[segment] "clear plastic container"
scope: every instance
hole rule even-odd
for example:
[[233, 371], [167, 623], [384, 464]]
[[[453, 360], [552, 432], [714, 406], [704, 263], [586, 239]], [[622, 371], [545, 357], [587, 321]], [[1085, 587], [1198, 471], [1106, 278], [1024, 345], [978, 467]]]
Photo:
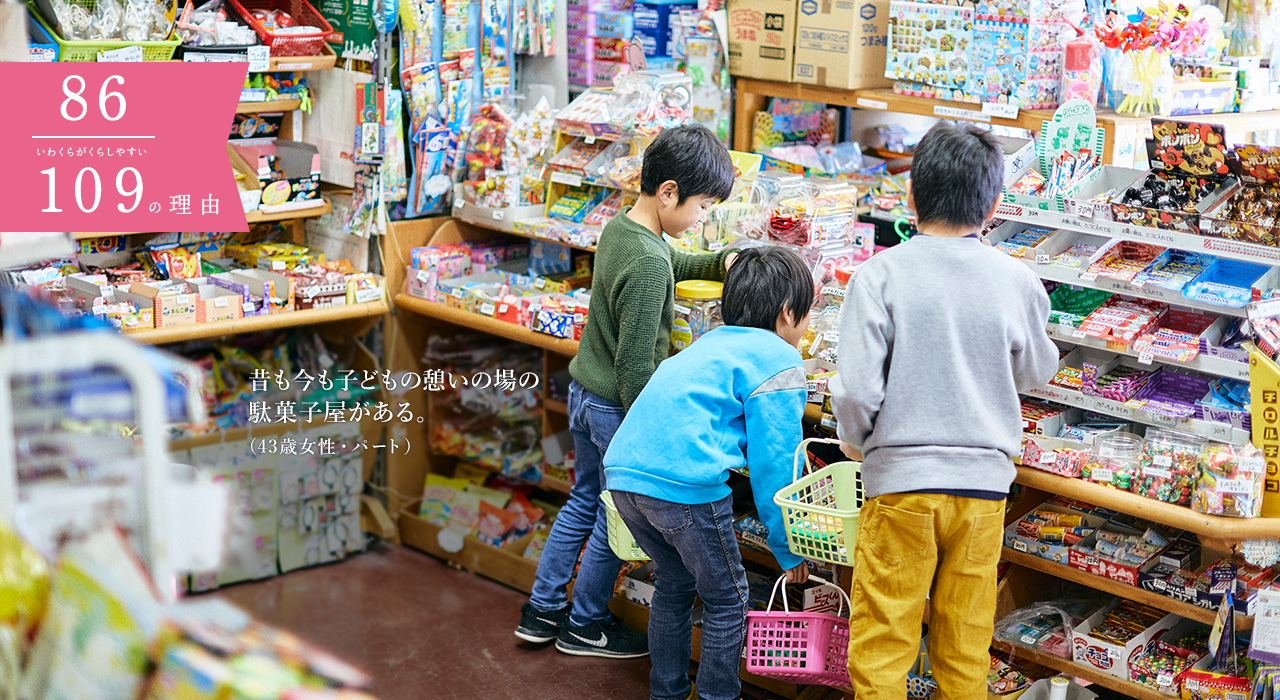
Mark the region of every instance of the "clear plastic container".
[[769, 237], [779, 241], [805, 247], [851, 241], [858, 197], [858, 190], [851, 183], [821, 178], [808, 178], [795, 183], [789, 183], [780, 191], [771, 208], [768, 225]]
[[1097, 438], [1093, 452], [1085, 460], [1081, 467], [1081, 479], [1111, 487], [1128, 490], [1135, 479], [1144, 444], [1142, 437], [1129, 433], [1115, 433]]
[[1201, 513], [1231, 517], [1249, 518], [1260, 516], [1265, 483], [1266, 465], [1263, 453], [1250, 444], [1242, 448], [1220, 445], [1210, 445], [1202, 456], [1198, 478], [1191, 502], [1192, 509]]
[[616, 77], [614, 91], [615, 99], [609, 108], [610, 122], [623, 131], [631, 131], [642, 134], [655, 135], [664, 129], [684, 124], [691, 118], [692, 79], [689, 75], [673, 71], [635, 71]]
[[674, 317], [671, 334], [673, 353], [683, 349], [710, 330], [723, 324], [720, 307], [723, 284], [719, 282], [699, 280], [686, 280], [676, 284], [675, 294]]
[[1158, 428], [1149, 428], [1146, 432], [1146, 440], [1139, 461], [1139, 469], [1131, 484], [1131, 491], [1159, 501], [1181, 505], [1189, 505], [1198, 473], [1200, 458], [1207, 444], [1205, 439], [1196, 436]]

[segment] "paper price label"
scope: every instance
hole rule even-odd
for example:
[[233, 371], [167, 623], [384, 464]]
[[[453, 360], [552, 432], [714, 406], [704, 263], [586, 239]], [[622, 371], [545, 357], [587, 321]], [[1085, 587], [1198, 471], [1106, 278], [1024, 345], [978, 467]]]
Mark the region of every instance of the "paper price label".
[[571, 187], [579, 187], [582, 183], [582, 179], [579, 175], [557, 171], [552, 173], [550, 180], [555, 183], [564, 184]]
[[415, 275], [418, 282], [425, 284], [429, 284], [431, 281], [431, 276], [427, 270], [418, 270]]
[[1077, 329], [1072, 333], [1072, 337], [1077, 338], [1083, 338], [1087, 337], [1087, 333], [1083, 330]]
[[213, 300], [214, 306], [216, 308], [224, 308], [228, 306], [229, 300], [227, 297], [220, 297]]
[[691, 311], [690, 307], [685, 306], [680, 304], [674, 304], [674, 312], [684, 314], [689, 314]]
[[861, 97], [856, 99], [856, 106], [860, 108], [882, 110], [886, 110], [889, 105], [885, 102]]
[[1141, 279], [1136, 279], [1130, 283], [1135, 288], [1139, 288], [1145, 287], [1146, 281]]
[[1041, 265], [1050, 263], [1051, 256], [1044, 254], [1037, 254], [1035, 260], [1036, 263]]
[[1153, 467], [1147, 467], [1142, 470], [1143, 476], [1159, 479], [1170, 480], [1172, 479], [1172, 474], [1170, 470]]
[[1094, 468], [1091, 473], [1091, 480], [1097, 482], [1109, 482], [1113, 480], [1114, 476], [1114, 470], [1107, 468]]
[[1018, 551], [1026, 553], [1028, 550], [1026, 543], [1020, 540], [1014, 540], [1013, 544], [1013, 548]]
[[256, 310], [252, 302], [242, 302], [242, 309], [243, 313], [247, 314], [251, 314]]
[[1086, 281], [1095, 281], [1098, 277], [1098, 273], [1094, 272], [1085, 272], [1079, 276], [1079, 279]]
[[1018, 105], [991, 103], [984, 103], [982, 106], [982, 113], [989, 116], [1007, 119], [1015, 119], [1018, 117], [1019, 109]]
[[249, 72], [262, 72], [270, 69], [270, 48], [266, 46], [249, 46], [247, 52], [247, 56], [249, 64]]
[[97, 62], [101, 63], [114, 62], [143, 62], [143, 51], [141, 46], [136, 45], [119, 49], [98, 52], [97, 57]]
[[505, 212], [500, 210], [494, 210], [491, 215], [494, 220], [503, 220], [505, 217]]
[[1172, 456], [1167, 454], [1158, 454], [1153, 456], [1152, 461], [1155, 465], [1167, 468], [1172, 466]]
[[1025, 634], [1021, 636], [1021, 641], [1025, 644], [1034, 644], [1038, 641], [1038, 637], [1034, 635], [1029, 634]]
[[1143, 85], [1142, 81], [1130, 79], [1125, 81], [1122, 86], [1122, 90], [1125, 95], [1138, 95], [1142, 93], [1143, 89]]
[[589, 145], [594, 144], [597, 138], [593, 135], [589, 135], [584, 137], [584, 142]]
[[1152, 364], [1154, 360], [1153, 355], [1149, 352], [1144, 351], [1139, 354], [1138, 359], [1139, 363], [1144, 364]]
[[486, 302], [482, 304], [480, 308], [480, 312], [482, 315], [491, 316], [493, 315], [496, 309], [493, 303]]
[[833, 430], [837, 428], [837, 423], [833, 417], [827, 416], [823, 416], [821, 420], [821, 425], [829, 429], [833, 429]]
[[1223, 441], [1229, 440], [1231, 435], [1231, 427], [1225, 423], [1210, 422], [1209, 437], [1212, 439]]
[[1250, 494], [1254, 492], [1255, 481], [1251, 479], [1219, 479], [1217, 482], [1217, 490], [1223, 493], [1242, 494]]

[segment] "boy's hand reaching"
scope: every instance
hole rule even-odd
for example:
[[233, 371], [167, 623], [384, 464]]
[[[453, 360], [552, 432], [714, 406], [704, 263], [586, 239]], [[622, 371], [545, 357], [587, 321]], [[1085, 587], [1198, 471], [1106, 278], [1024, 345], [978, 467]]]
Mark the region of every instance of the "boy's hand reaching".
[[786, 582], [789, 584], [801, 584], [806, 582], [809, 578], [809, 568], [807, 562], [802, 562], [799, 566], [785, 571]]
[[863, 461], [864, 458], [861, 452], [849, 445], [842, 442], [840, 447], [843, 454], [849, 459], [853, 461]]

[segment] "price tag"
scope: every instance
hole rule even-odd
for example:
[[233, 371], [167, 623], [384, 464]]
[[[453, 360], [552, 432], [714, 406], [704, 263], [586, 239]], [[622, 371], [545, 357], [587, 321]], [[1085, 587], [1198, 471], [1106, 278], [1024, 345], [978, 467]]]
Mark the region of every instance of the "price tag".
[[1229, 441], [1231, 434], [1231, 426], [1225, 423], [1209, 422], [1209, 438], [1221, 441]]
[[545, 289], [547, 282], [546, 278], [542, 277], [538, 277], [534, 283], [535, 288], [540, 289]]
[[1173, 86], [1171, 82], [1162, 80], [1155, 83], [1153, 93], [1154, 97], [1159, 100], [1166, 100], [1172, 98]]
[[143, 50], [141, 46], [136, 45], [119, 49], [97, 52], [97, 62], [101, 63], [116, 62], [143, 62]]
[[481, 305], [480, 310], [481, 315], [493, 316], [496, 309], [494, 303], [486, 302]]
[[1021, 641], [1025, 644], [1034, 644], [1038, 641], [1038, 637], [1034, 635], [1029, 634], [1025, 634], [1021, 636]]
[[228, 306], [229, 301], [229, 297], [218, 297], [213, 300], [214, 308], [224, 308]]
[[556, 183], [563, 184], [573, 187], [579, 187], [582, 183], [582, 177], [578, 175], [570, 173], [566, 173], [561, 171], [554, 171], [551, 176], [551, 181]]
[[1071, 335], [1075, 338], [1083, 338], [1087, 337], [1086, 331], [1081, 329], [1076, 329]]
[[1095, 281], [1098, 277], [1098, 273], [1094, 272], [1085, 272], [1079, 276], [1079, 279], [1086, 281]]
[[1147, 476], [1158, 479], [1168, 480], [1172, 479], [1172, 474], [1170, 470], [1153, 467], [1145, 467], [1142, 471], [1143, 476]]
[[247, 52], [250, 72], [263, 72], [270, 69], [270, 48], [266, 46], [249, 46]]
[[1217, 490], [1223, 493], [1242, 494], [1252, 494], [1254, 489], [1255, 480], [1249, 479], [1217, 479]]
[[429, 284], [431, 281], [431, 276], [427, 270], [417, 270], [415, 276], [418, 282], [425, 284]]
[[1172, 466], [1172, 456], [1167, 454], [1158, 454], [1153, 456], [1152, 461], [1156, 466], [1168, 468]]
[[1142, 93], [1143, 89], [1143, 83], [1138, 80], [1131, 79], [1123, 82], [1122, 91], [1125, 95], [1138, 95]]
[[1147, 280], [1140, 279], [1136, 279], [1131, 282], [1131, 285], [1135, 288], [1140, 289], [1145, 286]]
[[[679, 304], [675, 304], [673, 306], [676, 313], [688, 315], [691, 311], [690, 307]], [[816, 345], [816, 339], [815, 342]]]
[[974, 110], [954, 108], [940, 105], [936, 105], [933, 111], [935, 116], [940, 117], [954, 119], [963, 119], [972, 121], [987, 122], [991, 122], [991, 116], [980, 111]]
[[491, 215], [494, 220], [503, 220], [505, 217], [505, 212], [501, 210], [494, 210]]
[[888, 104], [882, 101], [869, 99], [869, 98], [860, 97], [856, 99], [856, 106], [860, 108], [882, 110], [887, 110]]
[[1159, 579], [1152, 579], [1151, 584], [1154, 590], [1161, 592], [1165, 590], [1167, 586], [1167, 582], [1163, 580]]
[[251, 314], [256, 310], [252, 302], [242, 302], [242, 310], [244, 314]]
[[1139, 364], [1152, 364], [1154, 359], [1152, 354], [1148, 351], [1144, 351], [1139, 354], [1138, 359]]
[[1026, 553], [1028, 550], [1027, 544], [1021, 540], [1014, 539], [1013, 544], [1013, 548], [1018, 551]]
[[1095, 468], [1091, 472], [1091, 480], [1098, 482], [1111, 482], [1114, 477], [1114, 473], [1112, 469], [1108, 468]]
[[1049, 264], [1051, 260], [1051, 256], [1044, 254], [1036, 254], [1035, 261], [1038, 265]]
[[1051, 465], [1056, 463], [1057, 459], [1057, 453], [1050, 451], [1044, 451], [1039, 455], [1038, 462], [1040, 464], [1044, 464]]
[[833, 429], [833, 430], [837, 428], [837, 424], [836, 420], [832, 417], [827, 415], [823, 415], [821, 419], [821, 425], [829, 429]]
[[1015, 119], [1018, 117], [1019, 109], [1018, 105], [991, 103], [984, 103], [982, 106], [982, 113], [989, 116], [1007, 119]]
[[279, 260], [273, 260], [272, 263], [272, 271], [281, 271], [286, 269], [286, 262]]

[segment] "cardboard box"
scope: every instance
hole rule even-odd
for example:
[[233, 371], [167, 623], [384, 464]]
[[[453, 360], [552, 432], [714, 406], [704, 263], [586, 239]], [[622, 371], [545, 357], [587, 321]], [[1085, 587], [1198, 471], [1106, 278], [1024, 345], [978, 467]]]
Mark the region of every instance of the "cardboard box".
[[217, 286], [213, 284], [198, 285], [199, 295], [197, 310], [197, 322], [204, 323], [239, 319], [243, 317], [244, 313], [241, 296], [235, 292]]
[[[316, 146], [306, 143], [281, 139], [276, 139], [264, 144], [228, 144], [227, 151], [233, 167], [236, 171], [246, 175], [245, 185], [248, 190], [261, 189], [260, 207], [265, 208], [291, 203], [314, 200], [320, 202], [319, 185], [321, 166], [319, 152]], [[277, 169], [284, 177], [272, 178], [269, 156], [275, 156]]]
[[889, 12], [889, 0], [799, 0], [796, 25], [793, 82], [845, 89], [888, 87], [893, 83], [884, 76]]
[[644, 580], [652, 573], [656, 566], [654, 562], [647, 562], [645, 565], [627, 574], [625, 578], [623, 593], [627, 599], [645, 606], [650, 606], [655, 589], [654, 585]]
[[1168, 614], [1143, 632], [1137, 635], [1123, 646], [1092, 637], [1088, 633], [1103, 620], [1108, 612], [1121, 604], [1117, 598], [1112, 604], [1099, 611], [1079, 624], [1074, 630], [1073, 639], [1073, 660], [1078, 663], [1095, 668], [1105, 673], [1127, 681], [1130, 676], [1129, 663], [1144, 651], [1149, 642], [1159, 637], [1164, 630], [1168, 630], [1181, 619], [1172, 613]]
[[[131, 284], [127, 293], [118, 296], [125, 296], [125, 301], [133, 301], [141, 308], [149, 303], [153, 307], [155, 328], [161, 328], [197, 324], [197, 307], [200, 295], [193, 293], [176, 293], [172, 288], [174, 283], [166, 282], [136, 282]], [[185, 288], [185, 281], [180, 283]]]
[[795, 48], [797, 0], [729, 0], [727, 5], [728, 27], [728, 64], [730, 73], [738, 76], [783, 82], [791, 82]]
[[275, 313], [294, 310], [293, 280], [286, 275], [262, 270], [244, 270], [229, 273], [233, 281], [247, 286], [251, 298], [263, 301], [257, 305], [259, 309], [268, 313]]
[[[1158, 552], [1140, 564], [1134, 565], [1112, 561], [1097, 555], [1093, 550], [1098, 541], [1097, 532], [1070, 549], [1068, 563], [1073, 568], [1117, 581], [1132, 586], [1139, 586], [1139, 571], [1153, 561], [1158, 561]], [[1110, 522], [1103, 528], [1129, 535], [1142, 535], [1139, 531]]]
[[[1063, 544], [1046, 542], [1020, 535], [1018, 531], [1019, 519], [1005, 528], [1004, 545], [1018, 551], [1034, 555], [1064, 565], [1068, 564], [1070, 548]], [[1104, 518], [1085, 512], [1078, 511], [1065, 506], [1047, 502], [1036, 510], [1048, 510], [1061, 513], [1082, 515], [1083, 526], [1095, 528], [1099, 527], [1105, 522]]]

